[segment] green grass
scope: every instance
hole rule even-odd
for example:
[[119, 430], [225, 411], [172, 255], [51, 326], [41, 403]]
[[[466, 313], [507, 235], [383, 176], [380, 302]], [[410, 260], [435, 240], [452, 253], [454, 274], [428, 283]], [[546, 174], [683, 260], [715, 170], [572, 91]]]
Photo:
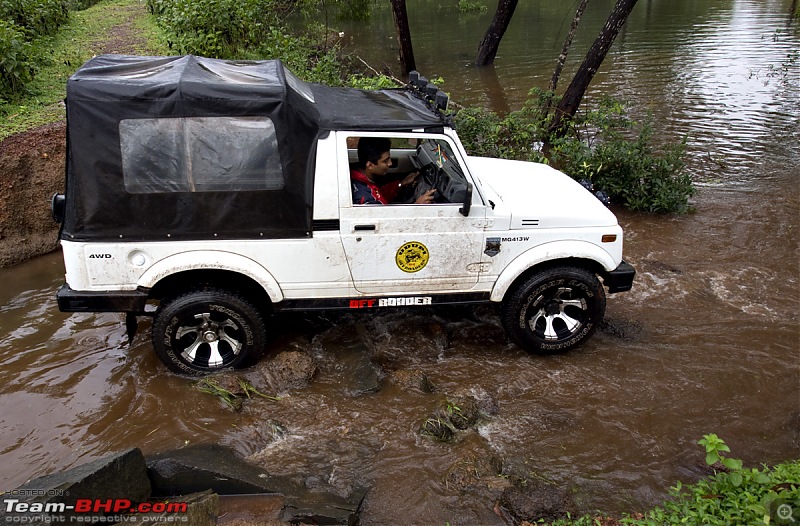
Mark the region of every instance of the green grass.
[[63, 26], [56, 36], [41, 43], [49, 49], [48, 58], [38, 71], [30, 87], [30, 94], [13, 101], [0, 104], [0, 139], [63, 119], [65, 114], [63, 103], [67, 79], [87, 60], [95, 55], [111, 51], [108, 45], [123, 33], [120, 29], [128, 20], [132, 20], [130, 35], [124, 39], [135, 44], [132, 48], [119, 48], [130, 54], [153, 55], [165, 55], [170, 54], [164, 37], [156, 25], [155, 19], [147, 12], [144, 2], [137, 0], [106, 0], [83, 11], [72, 11], [68, 22]]

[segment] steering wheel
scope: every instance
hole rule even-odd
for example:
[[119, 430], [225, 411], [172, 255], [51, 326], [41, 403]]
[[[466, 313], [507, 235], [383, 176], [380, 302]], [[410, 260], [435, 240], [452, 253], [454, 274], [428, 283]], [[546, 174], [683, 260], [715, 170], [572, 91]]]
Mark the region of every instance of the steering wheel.
[[433, 163], [429, 163], [419, 168], [420, 174], [417, 178], [412, 200], [413, 202], [431, 189], [436, 188], [437, 192], [434, 196], [435, 201], [440, 195], [440, 185], [442, 170]]

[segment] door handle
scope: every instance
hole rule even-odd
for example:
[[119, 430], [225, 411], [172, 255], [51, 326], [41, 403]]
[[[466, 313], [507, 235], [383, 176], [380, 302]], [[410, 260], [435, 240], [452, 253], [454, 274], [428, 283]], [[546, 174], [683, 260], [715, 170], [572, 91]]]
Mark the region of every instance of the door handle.
[[364, 224], [360, 225], [355, 225], [354, 228], [355, 231], [372, 231], [376, 230], [376, 226], [373, 224]]

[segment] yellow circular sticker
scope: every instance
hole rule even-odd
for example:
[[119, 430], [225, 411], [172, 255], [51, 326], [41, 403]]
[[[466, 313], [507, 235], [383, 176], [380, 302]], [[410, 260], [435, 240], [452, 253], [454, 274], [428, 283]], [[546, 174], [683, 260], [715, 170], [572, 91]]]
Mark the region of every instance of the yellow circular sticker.
[[429, 258], [429, 253], [425, 245], [420, 242], [412, 241], [404, 244], [399, 248], [396, 254], [396, 265], [404, 272], [412, 273], [420, 271], [427, 265]]

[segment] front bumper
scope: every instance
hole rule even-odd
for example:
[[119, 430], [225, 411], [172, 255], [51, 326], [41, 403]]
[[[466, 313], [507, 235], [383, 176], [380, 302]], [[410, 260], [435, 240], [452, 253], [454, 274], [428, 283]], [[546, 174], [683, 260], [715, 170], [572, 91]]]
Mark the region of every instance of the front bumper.
[[609, 293], [614, 293], [628, 291], [632, 288], [633, 281], [636, 273], [635, 268], [623, 260], [617, 268], [609, 272], [604, 275], [604, 283], [608, 288]]
[[75, 291], [65, 284], [56, 293], [59, 310], [63, 312], [119, 312], [144, 313], [149, 291], [141, 288], [134, 291], [93, 291], [89, 292], [83, 291]]

